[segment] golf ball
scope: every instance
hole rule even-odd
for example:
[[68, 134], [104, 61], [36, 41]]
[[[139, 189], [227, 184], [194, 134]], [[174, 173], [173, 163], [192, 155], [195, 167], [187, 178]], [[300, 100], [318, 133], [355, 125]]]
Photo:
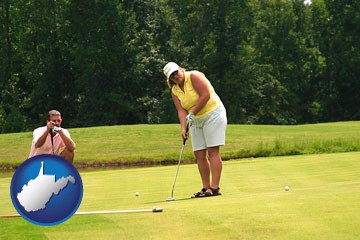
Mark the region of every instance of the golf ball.
[[285, 191], [289, 191], [290, 187], [289, 189], [289, 186], [285, 186], [284, 189]]
[[138, 196], [139, 196], [139, 192], [136, 192], [135, 195]]

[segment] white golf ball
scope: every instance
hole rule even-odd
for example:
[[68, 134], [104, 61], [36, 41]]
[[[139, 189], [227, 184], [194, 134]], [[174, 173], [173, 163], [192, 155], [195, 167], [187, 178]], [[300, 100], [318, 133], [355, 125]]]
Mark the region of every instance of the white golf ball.
[[138, 196], [139, 196], [139, 192], [136, 192], [135, 195]]
[[284, 189], [285, 191], [289, 191], [290, 190], [289, 186], [285, 186]]

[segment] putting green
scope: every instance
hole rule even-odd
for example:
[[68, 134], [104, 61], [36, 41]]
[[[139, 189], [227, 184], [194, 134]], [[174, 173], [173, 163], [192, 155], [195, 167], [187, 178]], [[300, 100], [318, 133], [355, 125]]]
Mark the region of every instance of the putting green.
[[[1, 239], [171, 239], [327, 239], [355, 239], [360, 237], [360, 231], [358, 227], [360, 207], [360, 160], [360, 152], [251, 159], [224, 162], [221, 186], [223, 196], [198, 199], [189, 199], [192, 193], [198, 191], [201, 187], [196, 165], [181, 165], [174, 193], [175, 201], [167, 202], [166, 198], [170, 196], [176, 166], [81, 172], [84, 186], [84, 195], [79, 211], [88, 211], [163, 208], [163, 212], [155, 213], [149, 212], [88, 215], [76, 215], [62, 224], [51, 227], [42, 227], [34, 225], [21, 218], [0, 219]], [[10, 176], [0, 178], [0, 191], [1, 201], [0, 214], [16, 213], [9, 196]], [[286, 185], [290, 187], [289, 191], [283, 190]], [[134, 195], [139, 191], [139, 196]]]

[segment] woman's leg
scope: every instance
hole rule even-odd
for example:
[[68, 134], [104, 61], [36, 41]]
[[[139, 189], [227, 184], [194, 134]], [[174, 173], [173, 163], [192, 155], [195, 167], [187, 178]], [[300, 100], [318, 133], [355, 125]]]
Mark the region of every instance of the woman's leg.
[[205, 149], [203, 150], [199, 150], [194, 152], [197, 162], [198, 168], [201, 178], [203, 186], [203, 188], [207, 188], [206, 189], [210, 187], [210, 164], [208, 158], [207, 160], [206, 151]]
[[208, 149], [208, 153], [209, 155], [211, 172], [212, 180], [210, 186], [211, 188], [216, 189], [219, 187], [222, 170], [222, 160], [220, 154], [220, 147], [218, 146], [214, 146], [216, 147], [209, 147]]

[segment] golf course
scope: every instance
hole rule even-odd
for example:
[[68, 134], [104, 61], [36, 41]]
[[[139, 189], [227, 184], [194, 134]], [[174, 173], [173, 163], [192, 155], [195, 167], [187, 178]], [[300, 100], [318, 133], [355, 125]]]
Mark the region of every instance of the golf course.
[[[134, 210], [162, 208], [163, 212], [153, 212], [149, 211], [86, 215], [75, 215], [63, 223], [52, 227], [37, 226], [20, 217], [12, 218], [0, 218], [0, 239], [199, 239], [352, 239], [360, 239], [360, 231], [358, 227], [360, 206], [360, 121], [287, 126], [267, 125], [228, 125], [226, 146], [222, 147], [223, 167], [221, 182], [221, 196], [191, 199], [190, 195], [200, 190], [202, 186], [191, 148], [191, 139], [186, 144], [174, 191], [175, 201], [165, 201], [170, 196], [182, 142], [178, 124], [150, 125], [126, 125], [68, 129], [77, 145], [74, 165], [79, 169], [85, 191], [78, 212], [117, 210]], [[32, 135], [31, 131], [22, 133], [0, 134], [0, 164], [1, 168], [0, 185], [0, 215], [17, 214], [9, 194], [10, 183], [15, 170], [28, 156]]]

